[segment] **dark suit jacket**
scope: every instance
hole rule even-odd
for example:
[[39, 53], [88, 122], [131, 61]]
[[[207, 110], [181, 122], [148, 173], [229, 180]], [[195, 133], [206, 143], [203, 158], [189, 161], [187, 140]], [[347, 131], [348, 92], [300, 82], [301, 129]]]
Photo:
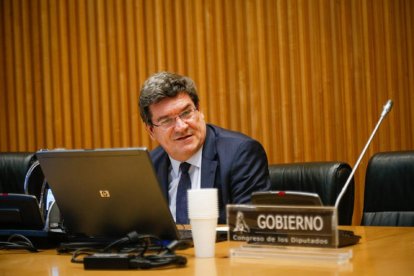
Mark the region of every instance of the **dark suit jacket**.
[[[220, 225], [226, 223], [226, 204], [231, 203], [235, 203], [242, 204], [250, 202], [252, 192], [257, 191], [265, 191], [270, 189], [270, 185], [267, 156], [261, 144], [257, 141], [243, 134], [227, 130], [213, 125], [207, 124], [205, 141], [202, 154], [201, 181], [201, 188], [217, 188], [219, 192], [219, 211], [220, 209], [219, 221]], [[151, 152], [151, 157], [159, 180], [161, 184], [164, 195], [168, 200], [168, 174], [170, 166], [170, 161], [166, 152], [160, 147], [158, 147]]]

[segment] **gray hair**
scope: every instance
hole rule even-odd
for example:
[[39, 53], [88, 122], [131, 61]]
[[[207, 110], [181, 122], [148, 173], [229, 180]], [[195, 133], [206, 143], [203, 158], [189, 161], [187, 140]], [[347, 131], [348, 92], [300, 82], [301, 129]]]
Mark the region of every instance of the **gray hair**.
[[157, 103], [166, 98], [171, 98], [176, 96], [180, 93], [185, 93], [189, 95], [198, 110], [199, 106], [199, 98], [197, 94], [197, 90], [193, 80], [188, 77], [172, 73], [166, 72], [159, 72], [149, 77], [144, 83], [141, 89], [139, 99], [139, 104], [140, 114], [142, 119], [145, 124], [149, 125], [153, 125], [152, 120], [152, 115], [150, 112], [149, 107], [153, 104]]

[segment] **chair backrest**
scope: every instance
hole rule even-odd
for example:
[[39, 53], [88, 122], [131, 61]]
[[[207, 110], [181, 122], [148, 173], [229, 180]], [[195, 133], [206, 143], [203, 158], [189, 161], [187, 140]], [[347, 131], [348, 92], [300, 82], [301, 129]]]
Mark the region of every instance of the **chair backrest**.
[[[325, 206], [334, 206], [336, 200], [352, 170], [348, 164], [343, 162], [306, 162], [303, 163], [273, 164], [269, 165], [269, 171], [271, 183], [271, 190], [292, 191], [300, 191], [317, 193]], [[354, 180], [352, 179], [349, 186], [340, 203], [338, 209], [338, 223], [341, 225], [351, 225], [354, 206]]]
[[361, 225], [391, 226], [414, 226], [414, 151], [400, 151], [398, 152], [384, 152], [378, 153], [371, 157], [368, 164], [365, 179], [364, 205]]
[[0, 193], [24, 193], [24, 183], [27, 172], [32, 164], [35, 160], [35, 155], [31, 152], [2, 152], [0, 155]]
[[0, 152], [0, 193], [25, 193], [35, 195], [40, 200], [41, 191], [44, 180], [44, 176], [40, 166], [35, 166], [36, 162], [36, 157], [34, 152]]
[[[22, 197], [18, 197], [14, 195], [10, 195], [10, 198], [6, 197], [0, 197], [2, 200], [2, 206], [13, 206], [13, 209], [22, 207], [19, 202], [26, 202], [25, 194], [37, 196], [37, 207], [44, 219], [48, 213], [48, 186], [41, 168], [34, 152], [0, 152], [0, 193], [9, 194], [22, 194]], [[2, 226], [2, 222], [8, 224], [7, 216], [0, 218], [0, 229]], [[60, 216], [60, 213], [56, 205], [54, 211], [54, 217]], [[31, 225], [34, 229], [38, 229], [39, 225]], [[49, 222], [53, 219], [54, 222], [59, 220], [55, 218], [49, 218]], [[27, 217], [29, 213], [24, 213], [21, 217]], [[29, 208], [28, 204], [24, 203], [25, 208]], [[25, 211], [31, 212], [33, 210], [25, 209]], [[16, 200], [11, 203], [10, 199]]]

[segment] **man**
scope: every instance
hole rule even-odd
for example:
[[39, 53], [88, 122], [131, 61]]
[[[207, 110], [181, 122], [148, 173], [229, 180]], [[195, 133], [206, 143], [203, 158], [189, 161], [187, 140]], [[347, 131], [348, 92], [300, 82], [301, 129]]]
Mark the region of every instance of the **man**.
[[151, 152], [151, 157], [159, 180], [176, 223], [183, 224], [188, 224], [186, 200], [186, 189], [211, 188], [218, 188], [219, 210], [219, 223], [226, 223], [226, 204], [233, 203], [243, 204], [250, 202], [252, 192], [262, 190], [269, 190], [270, 185], [267, 156], [260, 143], [240, 133], [223, 129], [205, 122], [203, 114], [200, 110], [199, 99], [194, 83], [190, 78], [167, 72], [160, 72], [148, 78], [142, 86], [139, 102], [141, 117], [146, 125], [146, 129], [153, 140], [157, 141], [161, 145]]

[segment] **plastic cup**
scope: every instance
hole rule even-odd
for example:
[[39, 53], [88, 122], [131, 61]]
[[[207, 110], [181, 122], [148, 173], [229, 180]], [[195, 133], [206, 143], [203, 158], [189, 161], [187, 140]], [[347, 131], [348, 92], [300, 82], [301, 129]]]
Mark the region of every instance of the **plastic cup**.
[[209, 219], [190, 219], [190, 222], [192, 230], [192, 234], [195, 252], [195, 256], [198, 258], [211, 258], [215, 256], [216, 229], [217, 225], [217, 218], [211, 218]]
[[216, 232], [218, 215], [218, 196], [217, 189], [211, 188], [213, 189], [196, 189], [188, 190], [188, 208], [190, 224], [192, 229], [192, 234], [195, 251], [195, 256], [199, 258], [209, 258], [214, 257], [215, 253]]
[[194, 218], [198, 218], [202, 219], [211, 218], [215, 217], [218, 218], [218, 198], [217, 189], [213, 188], [207, 189], [194, 189], [188, 190], [188, 210], [189, 214], [188, 215], [189, 219]]

